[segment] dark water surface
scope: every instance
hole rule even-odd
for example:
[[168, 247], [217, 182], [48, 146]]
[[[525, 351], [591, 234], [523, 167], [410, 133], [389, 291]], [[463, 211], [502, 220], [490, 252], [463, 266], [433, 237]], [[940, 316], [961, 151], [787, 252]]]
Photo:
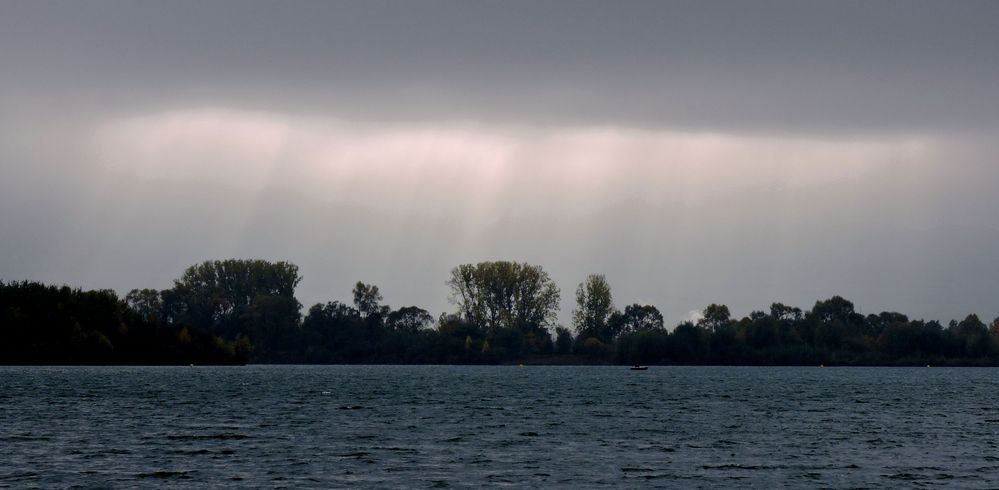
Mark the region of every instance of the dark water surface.
[[236, 488], [255, 487], [317, 488], [452, 487], [507, 486], [520, 487], [836, 487], [926, 487], [999, 488], [999, 369], [653, 367], [643, 373], [615, 367], [291, 366], [243, 367], [0, 367], [0, 486], [17, 488], [108, 487]]

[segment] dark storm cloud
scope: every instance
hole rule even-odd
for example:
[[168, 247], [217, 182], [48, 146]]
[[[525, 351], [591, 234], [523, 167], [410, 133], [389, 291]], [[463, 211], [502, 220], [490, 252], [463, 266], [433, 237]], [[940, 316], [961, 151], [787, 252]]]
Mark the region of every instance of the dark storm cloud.
[[994, 80], [999, 79], [999, 4], [992, 2], [550, 2], [226, 2], [7, 2], [0, 17], [0, 55], [6, 70], [0, 85], [7, 94], [38, 95], [69, 104], [104, 104], [148, 107], [160, 104], [246, 104], [275, 109], [332, 111], [376, 118], [465, 118], [572, 122], [576, 121], [763, 130], [818, 130], [971, 128], [995, 124], [999, 106]]

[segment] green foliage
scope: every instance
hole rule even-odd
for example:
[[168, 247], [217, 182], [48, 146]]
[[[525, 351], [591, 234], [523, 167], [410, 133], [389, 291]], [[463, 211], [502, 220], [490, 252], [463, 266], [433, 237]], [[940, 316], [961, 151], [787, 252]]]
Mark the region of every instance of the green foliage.
[[387, 324], [389, 328], [400, 332], [411, 333], [415, 333], [430, 327], [434, 321], [433, 316], [425, 310], [414, 306], [409, 306], [390, 312], [387, 316]]
[[776, 321], [799, 321], [802, 317], [802, 311], [800, 308], [787, 306], [779, 302], [771, 303], [770, 312], [770, 317]]
[[285, 262], [228, 259], [223, 261], [208, 261], [188, 268], [172, 288], [161, 293], [163, 316], [169, 324], [190, 325], [230, 340], [242, 335], [248, 337], [257, 348], [257, 355], [265, 358], [269, 356], [279, 357], [293, 342], [299, 326], [301, 305], [294, 296], [294, 291], [301, 279], [296, 265]]
[[837, 322], [844, 324], [854, 324], [862, 322], [862, 317], [854, 311], [854, 307], [853, 303], [839, 296], [835, 296], [825, 301], [817, 301], [809, 314], [812, 319], [820, 323], [827, 324]]
[[134, 289], [126, 295], [125, 301], [128, 307], [143, 318], [144, 320], [156, 322], [161, 319], [163, 308], [163, 302], [159, 291], [152, 289]]
[[602, 276], [590, 276], [577, 289], [574, 325], [579, 335], [554, 323], [559, 291], [540, 267], [510, 262], [491, 262], [455, 267], [449, 280], [458, 313], [441, 315], [436, 322], [430, 313], [413, 305], [396, 309], [384, 304], [378, 286], [357, 282], [353, 289], [353, 305], [334, 301], [313, 305], [302, 319], [293, 291], [299, 280], [297, 266], [281, 262], [231, 260], [207, 262], [190, 268], [168, 290], [135, 289], [121, 299], [111, 290], [85, 291], [30, 282], [0, 283], [0, 364], [164, 364], [270, 362], [293, 363], [446, 363], [456, 364], [548, 362], [683, 364], [999, 365], [999, 318], [987, 325], [975, 314], [945, 326], [935, 321], [912, 320], [897, 311], [861, 316], [850, 301], [838, 296], [818, 301], [809, 312], [779, 303], [736, 320], [725, 305], [710, 304], [697, 324], [685, 322], [667, 331], [660, 311], [653, 305], [631, 304], [622, 311], [614, 310], [609, 287]]
[[623, 335], [652, 331], [664, 331], [664, 320], [662, 314], [655, 306], [638, 304], [627, 305], [623, 313], [614, 312], [609, 321], [612, 326], [612, 331], [618, 332]]
[[727, 306], [713, 303], [707, 306], [702, 313], [703, 316], [698, 325], [713, 331], [717, 331], [728, 325], [730, 321], [730, 313]]
[[559, 289], [540, 266], [506, 261], [495, 261], [459, 265], [452, 270], [447, 284], [451, 290], [451, 299], [458, 307], [458, 314], [467, 321], [483, 327], [493, 336], [503, 329], [515, 329], [523, 333], [542, 330], [555, 325], [560, 297]]
[[363, 282], [358, 281], [352, 291], [354, 304], [362, 318], [368, 318], [374, 316], [379, 316], [383, 317], [389, 313], [389, 307], [381, 305], [383, 297], [377, 286], [364, 284]]
[[576, 348], [577, 353], [592, 361], [606, 361], [610, 360], [614, 353], [614, 345], [603, 342], [599, 339], [594, 337], [588, 337], [584, 339], [576, 339], [580, 343]]
[[611, 325], [610, 319], [616, 312], [613, 302], [610, 286], [603, 275], [589, 275], [576, 289], [576, 307], [573, 313], [573, 325], [578, 335], [582, 337], [593, 337], [606, 342], [611, 342], [618, 333]]

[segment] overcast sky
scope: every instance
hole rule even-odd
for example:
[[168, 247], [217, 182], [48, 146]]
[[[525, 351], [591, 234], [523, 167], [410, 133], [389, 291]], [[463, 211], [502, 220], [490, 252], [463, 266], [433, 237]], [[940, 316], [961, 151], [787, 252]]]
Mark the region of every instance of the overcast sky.
[[0, 280], [29, 279], [92, 288], [168, 288], [188, 265], [215, 258], [258, 258], [296, 262], [304, 278], [297, 295], [304, 304], [348, 298], [355, 280], [378, 284], [391, 306], [417, 305], [438, 313], [451, 309], [444, 281], [455, 264], [502, 258], [543, 265], [563, 290], [563, 321], [568, 319], [575, 287], [589, 273], [606, 273], [618, 307], [635, 302], [656, 304], [671, 324], [712, 302], [727, 303], [738, 316], [779, 301], [809, 309], [815, 300], [843, 294], [865, 313], [896, 310], [917, 318], [949, 320], [975, 311], [990, 321], [999, 309], [999, 1], [782, 2], [396, 1], [319, 2], [192, 1], [0, 1]]

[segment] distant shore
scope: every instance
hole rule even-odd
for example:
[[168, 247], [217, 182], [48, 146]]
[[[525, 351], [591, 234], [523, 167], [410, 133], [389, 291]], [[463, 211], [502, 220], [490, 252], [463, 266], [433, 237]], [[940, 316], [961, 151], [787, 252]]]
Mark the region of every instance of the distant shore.
[[206, 262], [188, 268], [169, 290], [136, 289], [121, 298], [112, 290], [83, 290], [31, 282], [0, 282], [0, 365], [239, 365], [248, 364], [549, 365], [888, 366], [999, 366], [999, 319], [987, 324], [973, 314], [947, 323], [911, 319], [898, 311], [861, 315], [851, 301], [839, 296], [817, 301], [809, 310], [777, 303], [741, 318], [732, 317], [727, 305], [711, 303], [701, 311], [698, 319], [668, 328], [655, 305], [632, 303], [621, 309], [615, 308], [609, 284], [602, 275], [591, 274], [577, 287], [572, 329], [557, 323], [560, 290], [541, 266], [503, 260], [455, 266], [448, 281], [456, 311], [435, 316], [418, 306], [389, 307], [377, 286], [357, 281], [352, 290], [353, 304], [336, 301], [318, 303], [305, 310], [293, 294], [301, 277], [294, 263], [234, 259]]

